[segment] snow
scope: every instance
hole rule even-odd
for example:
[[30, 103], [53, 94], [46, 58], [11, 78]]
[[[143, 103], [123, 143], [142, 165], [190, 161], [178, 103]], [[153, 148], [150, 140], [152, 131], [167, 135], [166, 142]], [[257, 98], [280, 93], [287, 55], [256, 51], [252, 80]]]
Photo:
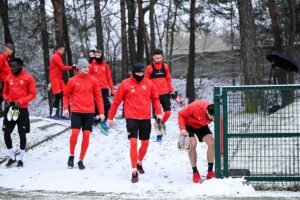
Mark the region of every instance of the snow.
[[[15, 167], [5, 168], [5, 162], [0, 165], [0, 191], [9, 190], [23, 192], [31, 191], [51, 197], [73, 193], [81, 193], [93, 196], [109, 197], [113, 196], [124, 199], [140, 198], [147, 199], [208, 199], [234, 197], [250, 197], [295, 198], [300, 197], [300, 192], [257, 191], [242, 178], [213, 179], [205, 181], [201, 184], [193, 184], [192, 179], [192, 172], [187, 153], [178, 151], [177, 146], [178, 128], [177, 113], [181, 108], [172, 101], [172, 114], [167, 124], [167, 134], [163, 139], [162, 143], [155, 142], [156, 135], [153, 127], [148, 151], [143, 164], [146, 173], [139, 176], [139, 183], [131, 184], [131, 167], [129, 155], [129, 144], [126, 131], [126, 124], [124, 119], [115, 119], [113, 127], [108, 136], [102, 135], [98, 127], [94, 127], [90, 140], [90, 144], [84, 162], [86, 170], [78, 170], [77, 163], [73, 169], [67, 169], [67, 161], [69, 154], [70, 121], [56, 121], [46, 118], [31, 116], [31, 131], [28, 135], [28, 147], [33, 145], [61, 131], [67, 130], [59, 135], [29, 150], [25, 156], [23, 168], [19, 169]], [[207, 172], [206, 152], [207, 148], [204, 143], [199, 143], [197, 148], [198, 156], [198, 168], [204, 180]], [[0, 161], [5, 157], [6, 149], [3, 140], [0, 140]], [[76, 146], [75, 157], [76, 164], [80, 153], [81, 135]], [[18, 149], [19, 142], [16, 129], [13, 134], [14, 149]], [[178, 85], [183, 80], [178, 80], [174, 85]], [[209, 127], [213, 130], [213, 124]]]

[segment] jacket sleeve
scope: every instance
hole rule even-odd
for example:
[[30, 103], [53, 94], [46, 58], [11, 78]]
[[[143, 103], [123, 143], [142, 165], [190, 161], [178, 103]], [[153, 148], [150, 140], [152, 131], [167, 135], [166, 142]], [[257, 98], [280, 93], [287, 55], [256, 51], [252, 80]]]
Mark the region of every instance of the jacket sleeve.
[[4, 85], [3, 92], [2, 93], [4, 102], [5, 101], [10, 99], [8, 97], [9, 93], [9, 83], [6, 78]]
[[91, 75], [93, 75], [93, 64], [91, 62], [89, 65], [89, 72], [87, 72]]
[[96, 100], [96, 104], [99, 112], [99, 114], [104, 114], [104, 107], [102, 95], [101, 91], [100, 86], [97, 80], [95, 78], [94, 85], [94, 96]]
[[61, 58], [57, 57], [55, 57], [55, 65], [62, 69], [64, 71], [73, 69], [72, 68], [72, 66], [65, 66]]
[[179, 112], [178, 113], [178, 122], [179, 128], [180, 130], [185, 129], [186, 129], [186, 122], [190, 115], [191, 116], [193, 112], [193, 107], [190, 105], [187, 106]]
[[172, 85], [172, 79], [169, 67], [167, 67], [169, 66], [165, 67], [166, 71], [166, 75], [167, 83], [169, 88], [169, 92], [174, 92], [174, 89]]
[[112, 94], [114, 94], [114, 87], [112, 79], [111, 72], [110, 68], [108, 64], [106, 64], [107, 68], [107, 71], [106, 69], [108, 83]]
[[148, 67], [147, 65], [146, 71], [144, 77], [150, 79], [150, 76], [152, 72], [152, 68], [150, 64]]
[[27, 96], [24, 97], [19, 100], [19, 102], [22, 106], [22, 104], [27, 104], [31, 101], [36, 98], [36, 93], [37, 95], [36, 89], [36, 85], [35, 81], [32, 76], [29, 76], [28, 81], [28, 92]]
[[108, 119], [112, 120], [114, 117], [116, 113], [119, 106], [123, 100], [125, 93], [124, 82], [122, 82], [119, 87], [114, 97], [114, 99], [108, 114]]
[[154, 84], [152, 84], [151, 91], [151, 98], [153, 106], [155, 110], [155, 114], [158, 115], [162, 114], [161, 105], [160, 107], [159, 95], [157, 89]]
[[68, 110], [69, 109], [70, 101], [70, 97], [73, 85], [71, 78], [68, 82], [63, 95], [63, 108], [64, 110]]

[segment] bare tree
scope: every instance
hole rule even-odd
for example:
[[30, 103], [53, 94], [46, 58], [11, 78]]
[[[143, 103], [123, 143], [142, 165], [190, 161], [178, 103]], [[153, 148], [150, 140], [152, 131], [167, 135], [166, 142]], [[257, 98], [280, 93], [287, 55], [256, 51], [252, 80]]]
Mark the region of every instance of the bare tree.
[[[40, 27], [42, 39], [43, 57], [44, 65], [45, 77], [46, 83], [46, 87], [49, 83], [49, 67], [50, 63], [49, 50], [49, 46], [48, 39], [49, 35], [48, 35], [46, 19], [45, 4], [45, 0], [40, 0]], [[49, 110], [49, 114], [50, 114], [53, 101], [52, 93], [49, 90], [48, 92], [48, 98]], [[47, 90], [45, 87], [45, 91]]]
[[130, 65], [131, 67], [135, 64], [136, 60], [136, 50], [135, 35], [134, 30], [135, 32], [135, 14], [134, 1], [130, 0], [126, 0], [128, 16], [128, 43], [129, 51]]
[[194, 80], [195, 56], [195, 21], [196, 5], [195, 0], [191, 0], [190, 13], [190, 33], [189, 52], [189, 63], [187, 75], [186, 95], [188, 97], [189, 101], [189, 103], [193, 102], [195, 99], [195, 91]]
[[239, 21], [240, 23], [241, 53], [241, 65], [243, 73], [244, 83], [246, 85], [254, 85], [262, 83], [262, 76], [259, 67], [257, 63], [257, 43], [256, 36], [255, 19], [253, 11], [252, 2], [248, 1], [238, 0]]
[[155, 9], [154, 11], [154, 6], [156, 2], [155, 0], [150, 0], [150, 6], [149, 15], [150, 31], [150, 52], [152, 56], [153, 54], [153, 53], [156, 47], [155, 42], [155, 30], [154, 15]]
[[129, 74], [128, 67], [128, 48], [127, 43], [126, 26], [126, 7], [125, 0], [120, 0], [121, 16], [121, 32], [122, 50], [122, 79], [124, 79], [128, 77], [128, 72]]
[[99, 49], [103, 51], [104, 50], [103, 39], [103, 33], [102, 18], [100, 6], [100, 0], [94, 0], [95, 19], [96, 34], [97, 38], [97, 49]]
[[63, 23], [64, 19], [64, 0], [51, 0], [53, 5], [54, 12], [55, 30], [55, 35], [56, 45], [59, 45], [64, 43], [64, 27]]
[[4, 39], [5, 43], [12, 43], [13, 45], [13, 39], [12, 39], [9, 27], [8, 10], [8, 0], [0, 0], [0, 12], [3, 23], [4, 29]]

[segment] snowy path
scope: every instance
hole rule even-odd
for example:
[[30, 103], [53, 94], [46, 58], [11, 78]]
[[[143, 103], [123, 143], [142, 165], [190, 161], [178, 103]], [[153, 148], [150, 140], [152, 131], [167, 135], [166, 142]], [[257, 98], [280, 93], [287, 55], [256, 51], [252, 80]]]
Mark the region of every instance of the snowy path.
[[[126, 132], [124, 119], [115, 119], [115, 124], [108, 137], [101, 134], [99, 129], [96, 127], [90, 139], [90, 145], [84, 161], [86, 169], [82, 171], [75, 165], [75, 169], [68, 169], [66, 164], [69, 150], [69, 140], [70, 130], [59, 136], [27, 152], [24, 163], [24, 168], [18, 169], [15, 167], [7, 169], [4, 164], [0, 165], [0, 192], [3, 194], [7, 188], [16, 191], [47, 191], [49, 198], [55, 194], [65, 196], [77, 196], [78, 198], [84, 194], [91, 198], [94, 196], [110, 198], [117, 197], [122, 199], [135, 198], [168, 199], [199, 198], [203, 199], [214, 198], [234, 197], [238, 196], [243, 197], [247, 197], [278, 196], [285, 197], [286, 193], [280, 193], [256, 192], [251, 185], [249, 186], [245, 184], [243, 179], [225, 179], [221, 180], [215, 179], [207, 181], [202, 184], [194, 184], [191, 180], [191, 170], [187, 154], [186, 152], [179, 152], [176, 147], [178, 130], [177, 117], [173, 115], [167, 125], [168, 133], [161, 144], [154, 141], [155, 133], [152, 129], [151, 140], [147, 154], [143, 164], [146, 172], [144, 175], [140, 175], [140, 181], [136, 184], [130, 183], [131, 173], [131, 169], [129, 155], [129, 145]], [[207, 168], [206, 157], [206, 146], [203, 144], [198, 144], [198, 166], [202, 175], [205, 176]], [[40, 129], [36, 128], [37, 123], [32, 124], [33, 132], [29, 134], [39, 137], [41, 133]], [[81, 141], [80, 136], [76, 148], [77, 161], [80, 149]], [[288, 193], [288, 197], [295, 197], [300, 196], [300, 193]], [[54, 122], [51, 120], [45, 120], [43, 126]], [[2, 148], [0, 153], [5, 154], [5, 149]], [[59, 130], [53, 128], [50, 135], [54, 132]], [[19, 140], [14, 140], [15, 144]], [[42, 195], [38, 192], [37, 195]]]

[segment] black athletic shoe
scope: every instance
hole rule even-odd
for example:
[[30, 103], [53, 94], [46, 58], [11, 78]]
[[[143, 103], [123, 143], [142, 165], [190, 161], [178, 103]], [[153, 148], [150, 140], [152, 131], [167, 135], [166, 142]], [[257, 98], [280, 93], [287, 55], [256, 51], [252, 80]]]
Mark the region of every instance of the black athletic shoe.
[[7, 163], [6, 166], [6, 167], [10, 167], [17, 161], [10, 158]]
[[131, 182], [133, 183], [137, 183], [138, 181], [138, 173], [136, 172], [134, 173], [132, 173], [132, 177]]
[[84, 163], [83, 165], [83, 161], [80, 160], [78, 163], [78, 166], [80, 170], [84, 170], [85, 168]]
[[69, 156], [68, 163], [67, 164], [70, 169], [74, 167], [74, 156]]
[[138, 173], [142, 174], [146, 173], [145, 172], [141, 164], [137, 164], [137, 169]]
[[21, 160], [19, 160], [17, 164], [18, 169], [19, 168], [23, 167], [23, 161]]

